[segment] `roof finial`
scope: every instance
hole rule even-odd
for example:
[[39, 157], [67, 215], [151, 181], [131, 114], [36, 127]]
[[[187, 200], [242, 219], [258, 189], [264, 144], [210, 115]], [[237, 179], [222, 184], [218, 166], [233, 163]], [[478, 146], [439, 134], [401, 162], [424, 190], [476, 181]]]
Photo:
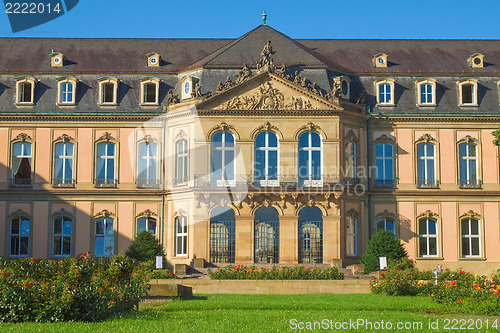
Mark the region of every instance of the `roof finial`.
[[263, 24], [263, 25], [267, 25], [266, 23], [267, 15], [265, 9], [262, 14]]

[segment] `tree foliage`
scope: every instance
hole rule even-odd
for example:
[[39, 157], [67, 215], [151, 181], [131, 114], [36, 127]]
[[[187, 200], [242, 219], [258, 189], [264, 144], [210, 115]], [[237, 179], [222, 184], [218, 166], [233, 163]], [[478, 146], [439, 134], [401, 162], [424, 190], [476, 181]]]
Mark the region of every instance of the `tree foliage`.
[[388, 260], [398, 260], [407, 257], [407, 253], [400, 241], [394, 237], [393, 233], [385, 230], [381, 230], [373, 236], [367, 244], [367, 249], [360, 262], [364, 265], [365, 273], [367, 273], [379, 270], [379, 257], [387, 257]]
[[165, 256], [163, 248], [159, 241], [151, 232], [147, 230], [142, 230], [131, 243], [125, 254], [129, 257], [137, 260], [141, 262], [150, 260], [154, 260], [156, 256]]

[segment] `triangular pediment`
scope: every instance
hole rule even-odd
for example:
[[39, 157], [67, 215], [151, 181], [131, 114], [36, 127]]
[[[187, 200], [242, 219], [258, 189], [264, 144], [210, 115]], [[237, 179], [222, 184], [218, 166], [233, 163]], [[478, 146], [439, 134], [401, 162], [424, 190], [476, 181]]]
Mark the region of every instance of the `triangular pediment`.
[[334, 101], [329, 101], [322, 97], [300, 87], [291, 82], [271, 73], [266, 72], [255, 76], [250, 79], [208, 98], [196, 107], [200, 110], [341, 110], [342, 108]]

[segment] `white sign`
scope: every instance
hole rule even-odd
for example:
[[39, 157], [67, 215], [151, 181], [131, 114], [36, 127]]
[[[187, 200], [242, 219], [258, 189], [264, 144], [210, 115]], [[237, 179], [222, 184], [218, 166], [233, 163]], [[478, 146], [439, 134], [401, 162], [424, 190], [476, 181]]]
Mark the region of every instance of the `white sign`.
[[379, 257], [380, 269], [381, 270], [386, 270], [387, 268], [387, 258], [385, 257]]
[[160, 269], [164, 268], [162, 267], [163, 261], [163, 257], [161, 256], [156, 256], [156, 269]]

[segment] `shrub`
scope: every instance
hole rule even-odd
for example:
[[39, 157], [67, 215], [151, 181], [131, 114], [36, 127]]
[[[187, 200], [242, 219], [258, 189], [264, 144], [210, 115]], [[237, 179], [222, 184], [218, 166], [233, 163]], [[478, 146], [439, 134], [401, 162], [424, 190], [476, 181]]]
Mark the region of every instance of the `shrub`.
[[136, 262], [124, 256], [117, 256], [97, 259], [88, 254], [84, 254], [75, 258], [67, 258], [57, 261], [29, 258], [10, 261], [0, 258], [0, 322], [49, 321], [99, 321], [134, 309], [138, 302], [145, 297], [148, 287], [147, 271], [142, 269]]
[[147, 276], [148, 279], [175, 279], [177, 278], [174, 273], [167, 269], [156, 269], [156, 264], [155, 260], [148, 260], [148, 261], [140, 263], [140, 265], [145, 271], [149, 272]]
[[237, 265], [235, 266], [230, 265], [213, 271], [209, 268], [208, 272], [211, 279], [233, 279], [256, 280], [342, 280], [345, 276], [335, 267], [333, 267], [322, 270], [321, 268], [313, 268], [301, 266], [292, 267], [282, 266], [273, 266], [267, 269], [265, 268], [258, 269], [254, 266], [247, 267], [246, 265]]
[[407, 254], [399, 239], [396, 239], [392, 233], [388, 231], [382, 230], [373, 235], [367, 245], [367, 249], [360, 262], [364, 265], [365, 273], [370, 273], [379, 269], [379, 257], [387, 257], [388, 260], [399, 260], [403, 258], [407, 258]]
[[149, 230], [144, 230], [139, 233], [131, 243], [125, 254], [129, 257], [137, 260], [141, 262], [152, 260], [161, 255], [164, 259], [165, 254], [162, 246], [159, 241]]

